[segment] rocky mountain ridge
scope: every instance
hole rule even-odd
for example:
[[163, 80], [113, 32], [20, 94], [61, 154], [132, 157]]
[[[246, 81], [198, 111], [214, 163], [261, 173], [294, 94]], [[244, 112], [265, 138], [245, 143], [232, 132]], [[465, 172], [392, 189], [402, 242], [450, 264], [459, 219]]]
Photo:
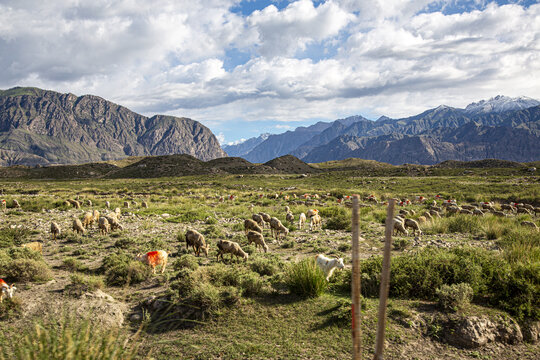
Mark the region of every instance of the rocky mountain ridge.
[[28, 165], [73, 164], [123, 158], [129, 156], [163, 155], [168, 154], [190, 154], [202, 160], [208, 160], [226, 156], [214, 134], [199, 122], [186, 118], [158, 115], [149, 118], [97, 96], [89, 95], [79, 96], [32, 88], [15, 88], [0, 92], [0, 166], [20, 164]]

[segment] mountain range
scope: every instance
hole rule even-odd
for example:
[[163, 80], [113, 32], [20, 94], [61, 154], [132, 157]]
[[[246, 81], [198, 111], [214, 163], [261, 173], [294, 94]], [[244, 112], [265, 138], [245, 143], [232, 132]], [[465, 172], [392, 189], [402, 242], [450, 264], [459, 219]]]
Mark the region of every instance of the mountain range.
[[66, 94], [34, 88], [24, 88], [18, 87], [0, 92], [0, 165], [6, 166], [20, 164], [29, 165], [76, 164], [123, 158], [129, 156], [163, 155], [170, 154], [190, 154], [204, 161], [227, 156], [221, 148], [217, 139], [209, 129], [198, 122], [187, 118], [159, 115], [148, 117], [136, 113], [124, 107], [93, 95], [77, 96], [73, 94]]
[[[470, 104], [465, 109], [455, 108], [443, 105], [414, 116], [397, 119], [392, 119], [384, 116], [374, 121], [358, 116], [341, 119], [329, 123], [321, 122], [309, 127], [302, 127], [281, 134], [271, 135], [261, 142], [250, 139], [244, 143], [223, 148], [228, 153], [234, 153], [237, 147], [244, 145], [240, 156], [252, 162], [265, 162], [273, 158], [287, 154], [291, 154], [307, 162], [313, 163], [350, 158], [358, 158], [381, 161], [396, 165], [406, 163], [431, 165], [447, 160], [456, 160], [467, 161], [490, 158], [494, 158], [515, 161], [534, 161], [540, 159], [540, 101], [525, 97], [512, 98], [500, 95], [493, 98]], [[249, 142], [250, 146], [245, 146]]]

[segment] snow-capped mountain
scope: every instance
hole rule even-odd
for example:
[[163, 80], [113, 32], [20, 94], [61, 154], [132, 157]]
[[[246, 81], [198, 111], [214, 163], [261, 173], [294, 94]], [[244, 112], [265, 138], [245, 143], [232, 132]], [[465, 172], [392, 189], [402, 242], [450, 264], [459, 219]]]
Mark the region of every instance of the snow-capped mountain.
[[473, 114], [488, 113], [492, 112], [499, 113], [512, 110], [519, 110], [526, 109], [531, 107], [540, 105], [540, 101], [527, 97], [523, 96], [514, 98], [501, 95], [491, 98], [488, 100], [482, 100], [478, 102], [474, 102], [468, 105], [465, 109], [466, 113]]

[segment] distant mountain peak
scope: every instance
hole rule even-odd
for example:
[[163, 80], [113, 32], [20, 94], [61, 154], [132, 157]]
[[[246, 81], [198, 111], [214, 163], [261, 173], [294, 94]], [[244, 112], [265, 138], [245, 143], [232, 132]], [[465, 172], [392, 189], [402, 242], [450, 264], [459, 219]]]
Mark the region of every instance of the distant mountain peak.
[[476, 114], [493, 112], [498, 113], [511, 110], [521, 110], [540, 105], [540, 101], [524, 96], [514, 97], [514, 98], [502, 95], [498, 95], [487, 100], [483, 100], [469, 104], [465, 109], [466, 112], [472, 114]]

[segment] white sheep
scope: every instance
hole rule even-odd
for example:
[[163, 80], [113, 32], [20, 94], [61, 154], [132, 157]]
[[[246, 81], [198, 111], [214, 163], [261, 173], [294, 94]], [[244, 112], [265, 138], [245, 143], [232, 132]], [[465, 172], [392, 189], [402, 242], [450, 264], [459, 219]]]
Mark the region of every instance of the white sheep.
[[320, 229], [322, 225], [322, 220], [320, 216], [321, 215], [316, 214], [310, 217], [310, 231], [314, 231], [317, 227], [318, 228]]
[[88, 227], [92, 225], [94, 221], [93, 213], [91, 212], [86, 212], [83, 217], [82, 223], [85, 228], [88, 229]]
[[408, 218], [406, 218], [403, 223], [404, 227], [413, 229], [413, 236], [414, 236], [416, 231], [418, 231], [420, 237], [421, 234], [422, 236], [422, 231], [420, 230], [418, 222], [412, 219]]
[[0, 303], [3, 302], [4, 297], [7, 295], [7, 296], [10, 300], [13, 296], [14, 292], [17, 288], [13, 285], [15, 284], [8, 285], [3, 279], [0, 279], [0, 289], [1, 287], [0, 296]]
[[299, 216], [299, 229], [303, 229], [304, 226], [306, 221], [306, 215], [303, 213], [302, 212]]
[[268, 247], [264, 240], [264, 238], [262, 234], [254, 231], [249, 231], [246, 236], [247, 236], [248, 244], [252, 244], [250, 243], [254, 242], [258, 250], [259, 246], [261, 246], [265, 253], [268, 252]]
[[325, 275], [327, 281], [329, 281], [329, 279], [333, 273], [336, 268], [341, 269], [345, 267], [343, 260], [343, 258], [335, 259], [329, 258], [321, 254], [317, 254], [315, 258], [316, 258], [316, 262], [318, 266], [322, 269]]
[[401, 232], [402, 233], [406, 235], [404, 236], [408, 236], [408, 232], [405, 228], [404, 226], [404, 222], [402, 221], [398, 218], [394, 218], [393, 221], [394, 236], [395, 235], [397, 235], [397, 232]]
[[223, 261], [224, 261], [223, 255], [227, 253], [231, 254], [231, 261], [234, 255], [238, 258], [243, 258], [247, 262], [249, 255], [243, 251], [238, 243], [226, 240], [219, 239], [217, 243], [218, 250], [217, 257], [218, 262], [220, 255]]
[[78, 218], [74, 217], [73, 221], [72, 230], [80, 234], [84, 234], [85, 230], [82, 223]]

